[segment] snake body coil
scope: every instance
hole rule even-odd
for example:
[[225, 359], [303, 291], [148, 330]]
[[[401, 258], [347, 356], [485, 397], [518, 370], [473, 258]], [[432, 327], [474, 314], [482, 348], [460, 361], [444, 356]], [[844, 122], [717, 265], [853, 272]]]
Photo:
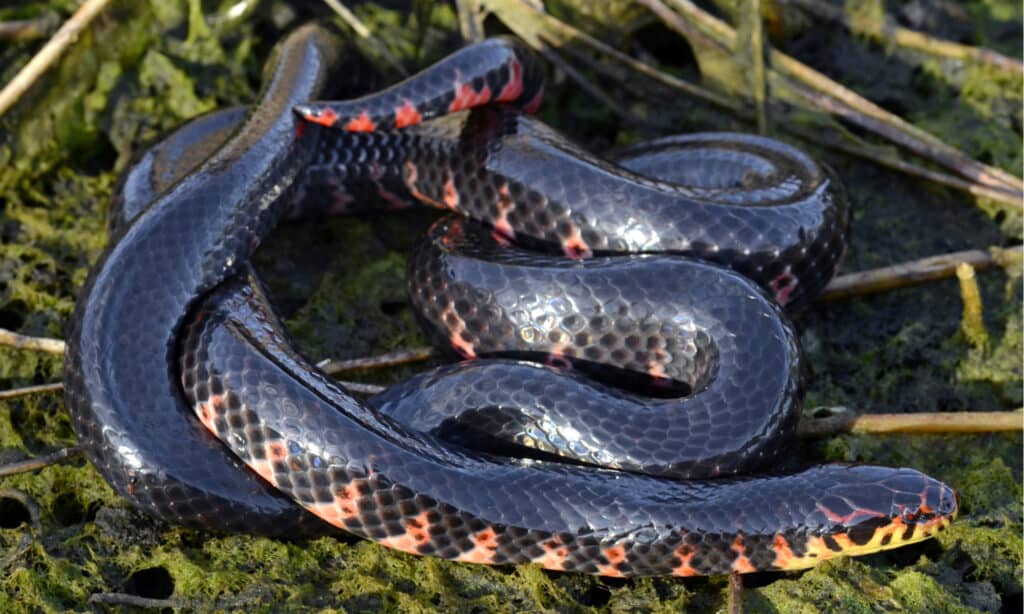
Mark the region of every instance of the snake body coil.
[[[125, 179], [116, 238], [85, 284], [69, 337], [65, 384], [76, 431], [102, 476], [134, 505], [173, 522], [214, 530], [293, 534], [320, 530], [319, 521], [291, 501], [342, 529], [400, 550], [477, 563], [538, 563], [548, 568], [616, 576], [689, 575], [804, 568], [836, 555], [870, 552], [927, 538], [946, 526], [957, 510], [952, 489], [911, 469], [826, 465], [791, 475], [680, 481], [745, 472], [776, 456], [795, 422], [800, 400], [799, 354], [794, 332], [776, 302], [802, 305], [829, 281], [843, 252], [847, 213], [835, 179], [796, 150], [763, 138], [704, 134], [657, 141], [627, 152], [623, 168], [586, 154], [543, 125], [507, 107], [467, 108], [494, 101], [534, 108], [541, 89], [534, 62], [515, 42], [498, 38], [464, 50], [398, 87], [344, 104], [312, 105], [337, 50], [323, 31], [305, 26], [283, 42], [260, 102], [243, 120], [237, 109], [199, 120], [147, 154]], [[460, 211], [478, 221], [442, 218], [415, 254], [410, 279], [413, 299], [434, 336], [464, 356], [501, 357], [443, 367], [364, 403], [322, 376], [294, 351], [246, 263], [252, 251], [280, 218], [295, 210], [350, 209], [370, 199], [400, 206], [411, 200]], [[589, 382], [576, 371], [604, 374], [642, 373], [640, 384], [684, 388], [688, 397], [654, 400]], [[216, 151], [199, 163], [163, 160], [202, 142]], [[474, 448], [486, 443], [548, 459], [517, 459]], [[574, 366], [573, 374], [517, 360], [531, 356]], [[545, 257], [505, 246], [512, 242], [563, 254]], [[734, 271], [678, 256], [697, 256]]]

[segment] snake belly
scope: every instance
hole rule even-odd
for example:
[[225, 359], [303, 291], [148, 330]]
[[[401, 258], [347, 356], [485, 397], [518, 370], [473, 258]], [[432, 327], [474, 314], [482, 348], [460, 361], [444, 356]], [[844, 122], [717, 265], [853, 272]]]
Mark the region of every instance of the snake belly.
[[[434, 308], [447, 327], [435, 333], [467, 356], [521, 351], [487, 347], [481, 337], [522, 339], [521, 330], [493, 319], [468, 317], [454, 287], [463, 281], [435, 275], [453, 269], [481, 270], [494, 256], [506, 280], [517, 263], [532, 267], [536, 256], [496, 249], [510, 238], [585, 260], [553, 261], [537, 268], [575, 272], [625, 266], [624, 278], [646, 288], [671, 278], [694, 294], [717, 287], [720, 305], [665, 332], [677, 345], [633, 354], [652, 378], [685, 383], [695, 399], [734, 398], [746, 409], [733, 422], [768, 424], [762, 436], [713, 462], [699, 451], [682, 460], [659, 453], [643, 458], [612, 440], [606, 447], [590, 436], [575, 458], [552, 436], [550, 453], [590, 465], [604, 454], [628, 460], [611, 466], [675, 476], [716, 475], [742, 470], [776, 454], [799, 406], [798, 354], [791, 328], [776, 306], [745, 277], [709, 265], [656, 255], [604, 257], [630, 241], [598, 232], [621, 224], [572, 207], [570, 181], [544, 193], [528, 181], [538, 170], [516, 162], [517, 151], [545, 162], [512, 127], [526, 126], [552, 154], [592, 162], [597, 174], [575, 176], [606, 189], [605, 174], [625, 176], [656, 194], [641, 201], [662, 204], [663, 193], [727, 210], [734, 191], [703, 179], [691, 190], [615, 168], [565, 143], [553, 132], [506, 109], [485, 109], [414, 127], [425, 117], [496, 99], [534, 106], [540, 88], [522, 77], [531, 61], [515, 49], [512, 60], [484, 61], [484, 76], [471, 76], [477, 59], [470, 47], [421, 82], [325, 112], [312, 104], [301, 109], [348, 133], [295, 122], [286, 107], [315, 96], [332, 43], [314, 28], [303, 28], [286, 39], [264, 96], [238, 132], [182, 179], [139, 213], [125, 206], [124, 230], [87, 282], [68, 343], [68, 402], [78, 434], [101, 473], [124, 497], [158, 517], [208, 529], [282, 534], [316, 530], [298, 509], [253, 478], [257, 474], [305, 508], [336, 526], [396, 549], [476, 563], [538, 563], [548, 568], [616, 576], [687, 575], [803, 568], [835, 555], [869, 552], [924, 539], [947, 526], [957, 507], [950, 488], [911, 469], [828, 465], [785, 476], [679, 481], [592, 467], [504, 457], [467, 448], [466, 432], [480, 429], [461, 409], [423, 425], [408, 416], [437, 403], [422, 393], [470, 390], [474, 382], [490, 382], [489, 397], [547, 399], [554, 390], [567, 406], [621, 402], [625, 395], [553, 369], [508, 360], [459, 364], [421, 377], [368, 405], [325, 378], [295, 352], [245, 262], [259, 240], [287, 210], [329, 197], [341, 209], [369, 195], [395, 204], [412, 200], [458, 209], [490, 225], [487, 233], [456, 220], [441, 220], [417, 259], [436, 259], [420, 297], [447, 296], [448, 306]], [[828, 280], [842, 252], [845, 212], [831, 209], [802, 218], [833, 229], [824, 241], [803, 230], [799, 251], [830, 254], [823, 262], [770, 264], [760, 255], [730, 266], [753, 274], [774, 297], [799, 304]], [[709, 332], [710, 320], [754, 332], [748, 343], [775, 336], [759, 349], [773, 358], [745, 357], [767, 377], [773, 409], [755, 420], [746, 414], [764, 409], [734, 366], [737, 349]], [[614, 361], [616, 347], [579, 337], [562, 344], [527, 351], [601, 369]], [[673, 238], [668, 252], [697, 254], [760, 252], [703, 236], [703, 227], [688, 239]], [[663, 163], [656, 144], [635, 154], [637, 170]], [[742, 206], [734, 218], [768, 236], [778, 229], [744, 218], [743, 209], [777, 211], [775, 207]], [[198, 425], [216, 434], [254, 472], [246, 473]], [[481, 151], [508, 155], [510, 161], [489, 176], [490, 160]], [[751, 156], [743, 146], [730, 145], [727, 160]], [[630, 222], [634, 240], [653, 228]], [[442, 439], [454, 422], [462, 438]], [[200, 423], [185, 414], [183, 396], [195, 411]], [[656, 403], [630, 398], [640, 412]], [[509, 43], [485, 43], [488, 54]]]

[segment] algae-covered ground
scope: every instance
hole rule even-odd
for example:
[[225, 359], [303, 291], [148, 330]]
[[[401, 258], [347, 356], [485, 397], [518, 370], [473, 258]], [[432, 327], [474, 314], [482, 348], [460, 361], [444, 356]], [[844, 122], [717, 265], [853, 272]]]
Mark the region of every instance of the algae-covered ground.
[[[404, 555], [358, 540], [285, 541], [206, 534], [167, 526], [127, 507], [83, 459], [0, 480], [0, 612], [118, 609], [88, 602], [93, 593], [126, 593], [173, 601], [183, 609], [257, 611], [333, 610], [470, 611], [712, 611], [726, 608], [725, 578], [624, 581], [546, 572], [533, 567], [485, 568]], [[319, 2], [192, 2], [205, 11], [205, 21], [183, 1], [115, 1], [84, 33], [57, 67], [0, 121], [0, 327], [38, 336], [62, 337], [78, 289], [105, 244], [104, 213], [116, 176], [146, 141], [204, 111], [253, 100], [263, 60], [276, 40], [307, 18], [331, 19]], [[939, 539], [886, 553], [832, 562], [803, 573], [749, 575], [741, 598], [746, 612], [989, 612], [1022, 610], [1022, 478], [1020, 434], [925, 436], [842, 436], [804, 444], [794, 452], [802, 463], [836, 460], [916, 467], [959, 490], [962, 515]], [[957, 282], [950, 280], [853, 300], [816, 305], [796, 321], [812, 372], [807, 403], [876, 412], [1003, 410], [1021, 407], [1021, 289], [1019, 269], [979, 274], [991, 347], [973, 348], [960, 331], [961, 303]], [[299, 343], [311, 357], [356, 357], [423, 344], [404, 296], [405, 253], [433, 214], [418, 212], [285, 225], [260, 251], [256, 261]], [[909, 55], [832, 26], [782, 13], [774, 15], [776, 45], [975, 157], [1020, 175], [1022, 81], [995, 70]], [[1018, 244], [1022, 228], [1013, 211], [802, 142], [794, 142], [834, 167], [848, 188], [855, 226], [845, 270], [855, 271], [951, 251]], [[1021, 6], [1014, 0], [976, 0], [964, 3], [922, 1], [886, 7], [913, 27], [1021, 57]], [[455, 15], [449, 6], [421, 0], [405, 11], [362, 4], [357, 11], [409, 69], [422, 65], [457, 46]], [[59, 392], [0, 402], [0, 464], [45, 454], [76, 442]], [[551, 81], [541, 117], [597, 151], [656, 134], [612, 116], [561, 76]], [[693, 78], [692, 57], [678, 37], [642, 15], [601, 30], [610, 42]], [[680, 132], [721, 129], [754, 130], [754, 126], [688, 99], [655, 91], [644, 100], [629, 99], [630, 111], [651, 114]], [[0, 347], [0, 389], [59, 381], [61, 358]], [[0, 43], [0, 82], [6, 83], [42, 43]], [[0, 20], [69, 13], [78, 2], [53, 0], [0, 9]], [[368, 381], [397, 382], [421, 366], [348, 376]], [[783, 139], [778, 122], [801, 121], [799, 112], [770, 118], [769, 131]]]

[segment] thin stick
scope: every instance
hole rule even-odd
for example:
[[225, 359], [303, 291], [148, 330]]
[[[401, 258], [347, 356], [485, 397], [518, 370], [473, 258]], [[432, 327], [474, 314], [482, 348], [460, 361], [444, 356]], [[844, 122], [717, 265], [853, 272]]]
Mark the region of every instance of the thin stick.
[[[891, 114], [856, 94], [836, 84], [836, 88], [824, 94], [799, 87], [792, 88], [797, 95], [809, 100], [819, 108], [877, 134], [910, 151], [945, 167], [979, 184], [995, 189], [1010, 190], [1020, 198], [1021, 191], [1024, 187], [1019, 180], [999, 169], [977, 162], [953, 147], [896, 116]], [[831, 81], [790, 57], [789, 64], [792, 73], [808, 75], [814, 74], [822, 80]], [[878, 109], [877, 113], [864, 113], [865, 108], [871, 110]]]
[[2, 115], [17, 102], [26, 91], [55, 63], [69, 46], [76, 41], [80, 33], [108, 4], [110, 0], [86, 0], [74, 14], [56, 33], [16, 76], [0, 92], [0, 115]]
[[375, 356], [336, 361], [328, 359], [317, 364], [317, 366], [326, 373], [331, 375], [346, 371], [362, 369], [369, 369], [396, 366], [426, 360], [436, 355], [435, 351], [429, 347], [418, 347], [410, 349], [392, 352]]
[[349, 391], [358, 394], [372, 395], [380, 393], [388, 388], [384, 386], [350, 381], [336, 380], [336, 383], [341, 385]]
[[[1020, 410], [1004, 412], [973, 412], [894, 414], [872, 414], [801, 419], [797, 433], [802, 437], [822, 437], [845, 433], [962, 433], [1012, 431], [1021, 430], [1024, 425], [1024, 414]], [[80, 445], [63, 449], [46, 456], [8, 464], [0, 467], [0, 477], [37, 470], [78, 455], [83, 451]], [[385, 386], [346, 381], [337, 382], [352, 392], [362, 394], [376, 394], [386, 390]]]
[[59, 391], [63, 389], [63, 384], [59, 382], [32, 386], [31, 386], [0, 391], [0, 400], [9, 399], [33, 394], [37, 394], [46, 392]]
[[59, 339], [26, 336], [6, 329], [0, 328], [0, 345], [8, 346], [20, 349], [35, 351], [39, 351], [54, 354], [63, 354], [65, 350], [65, 345], [63, 341]]
[[740, 574], [736, 572], [729, 574], [729, 580], [728, 584], [729, 590], [727, 602], [727, 610], [729, 614], [742, 614], [742, 600], [743, 580]]
[[[1024, 255], [1024, 246], [1015, 246], [1007, 249], [993, 248], [988, 252], [980, 250], [969, 250], [930, 257], [871, 270], [847, 274], [835, 278], [825, 289], [819, 300], [835, 300], [863, 294], [876, 293], [952, 276], [958, 263], [967, 262], [980, 271], [1011, 261], [1018, 260]], [[389, 367], [427, 360], [435, 356], [435, 351], [428, 347], [419, 347], [374, 356], [337, 361], [328, 359], [316, 364], [327, 374], [334, 375], [345, 371]], [[60, 354], [64, 353], [64, 342], [58, 339], [25, 336], [0, 328], [0, 344], [18, 348]], [[0, 398], [61, 389], [59, 382], [0, 392]]]
[[124, 593], [95, 593], [90, 596], [88, 600], [90, 604], [123, 605], [152, 609], [177, 608], [181, 605], [178, 601], [170, 599], [160, 599], [150, 598]]
[[61, 449], [48, 455], [15, 462], [0, 466], [0, 477], [5, 477], [17, 474], [35, 471], [71, 458], [75, 458], [83, 452], [82, 446], [77, 445], [70, 447]]
[[826, 437], [844, 433], [871, 434], [903, 433], [910, 434], [959, 433], [975, 433], [1017, 431], [1024, 429], [1024, 414], [1021, 410], [996, 412], [970, 412], [887, 414], [870, 414], [801, 419], [798, 428], [799, 436], [807, 438]]
[[[1020, 207], [1022, 202], [1021, 194], [1008, 190], [981, 185], [942, 172], [929, 169], [920, 165], [908, 162], [886, 153], [878, 147], [868, 147], [829, 139], [824, 145], [865, 159], [909, 175], [929, 180], [973, 195], [990, 199], [999, 202]], [[782, 126], [787, 130], [806, 138], [812, 138], [805, 130], [793, 130], [793, 126]]]
[[330, 8], [359, 36], [372, 45], [377, 52], [403, 76], [408, 76], [408, 73], [397, 58], [393, 55], [389, 51], [382, 41], [375, 37], [369, 29], [357, 16], [338, 0], [323, 0], [326, 5]]
[[[0, 400], [4, 400], [32, 394], [63, 390], [63, 383], [53, 383], [19, 388], [0, 391]], [[348, 381], [339, 381], [337, 382], [351, 391], [362, 394], [376, 394], [383, 391], [385, 387], [377, 385]], [[373, 364], [374, 357], [364, 359], [356, 359], [366, 361], [366, 364], [359, 368], [368, 368], [388, 366], [388, 363]], [[402, 363], [396, 362], [390, 364], [400, 364]], [[420, 358], [416, 358], [413, 360], [420, 360]], [[411, 359], [405, 362], [412, 362]], [[347, 369], [338, 369], [340, 371]]]
[[970, 250], [940, 255], [880, 268], [843, 275], [833, 279], [817, 300], [834, 300], [881, 292], [914, 285], [933, 280], [951, 277], [956, 273], [957, 266], [962, 263], [968, 263], [979, 271], [999, 265], [1008, 257], [1024, 255], [1024, 247], [1018, 246], [1003, 250], [999, 249], [998, 255], [983, 250]]

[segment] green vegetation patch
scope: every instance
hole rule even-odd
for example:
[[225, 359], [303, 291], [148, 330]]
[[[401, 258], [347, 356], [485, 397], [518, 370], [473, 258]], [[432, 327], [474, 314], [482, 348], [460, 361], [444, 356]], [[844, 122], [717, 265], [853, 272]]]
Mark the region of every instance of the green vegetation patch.
[[[207, 534], [168, 526], [131, 510], [82, 458], [0, 481], [0, 489], [17, 489], [39, 507], [39, 525], [17, 497], [0, 491], [0, 611], [104, 610], [87, 602], [94, 593], [122, 592], [174, 601], [183, 609], [239, 611], [371, 610], [408, 611], [712, 611], [727, 607], [726, 578], [616, 580], [547, 572], [533, 567], [491, 568], [413, 557], [345, 536], [293, 541]], [[61, 337], [84, 278], [106, 243], [104, 212], [117, 177], [146, 141], [204, 111], [250, 101], [257, 89], [262, 60], [282, 34], [309, 18], [332, 19], [317, 3], [261, 2], [234, 18], [226, 10], [235, 2], [133, 2], [115, 1], [21, 104], [0, 119], [0, 326], [32, 335]], [[801, 462], [842, 461], [916, 467], [958, 488], [961, 517], [936, 540], [862, 558], [833, 561], [805, 573], [753, 575], [741, 599], [749, 612], [1010, 611], [1021, 604], [1022, 467], [1019, 434], [963, 436], [844, 436], [801, 445]], [[961, 305], [955, 280], [812, 308], [796, 320], [811, 371], [808, 405], [841, 405], [859, 411], [1001, 410], [1021, 405], [1021, 290], [1019, 278], [997, 271], [979, 274], [991, 347], [974, 349], [959, 332]], [[255, 261], [303, 351], [315, 359], [363, 356], [424, 343], [404, 300], [405, 256], [434, 213], [405, 212], [373, 217], [286, 224], [260, 251]], [[1020, 173], [1021, 81], [981, 68], [917, 61], [840, 31], [794, 28], [786, 50], [817, 67], [987, 162]], [[1005, 245], [1017, 230], [993, 209], [994, 221], [966, 196], [819, 149], [812, 143], [796, 143], [834, 166], [848, 188], [855, 226], [846, 269], [863, 269], [960, 249]], [[438, 58], [456, 44], [454, 11], [418, 0], [408, 15], [362, 3], [356, 10], [408, 69]], [[42, 455], [76, 442], [60, 394], [47, 393], [0, 402], [0, 464]], [[543, 118], [597, 150], [648, 136], [648, 130], [613, 117], [564, 79], [553, 80]], [[0, 347], [0, 389], [60, 380], [61, 358]], [[642, 112], [656, 108], [666, 121], [686, 129], [754, 129], [738, 120], [684, 101], [673, 105], [640, 101], [629, 108]], [[977, 41], [1000, 41], [999, 29], [1021, 16], [1016, 2], [968, 2]], [[0, 77], [7, 81], [42, 43], [21, 42], [0, 51]], [[31, 17], [48, 9], [66, 15], [78, 3], [53, 1], [0, 10], [0, 19]], [[629, 22], [653, 48], [671, 35], [629, 9]], [[424, 366], [345, 376], [390, 384]], [[623, 36], [623, 47], [633, 44], [622, 23], [606, 31]], [[596, 22], [615, 12], [591, 11], [586, 19]]]

